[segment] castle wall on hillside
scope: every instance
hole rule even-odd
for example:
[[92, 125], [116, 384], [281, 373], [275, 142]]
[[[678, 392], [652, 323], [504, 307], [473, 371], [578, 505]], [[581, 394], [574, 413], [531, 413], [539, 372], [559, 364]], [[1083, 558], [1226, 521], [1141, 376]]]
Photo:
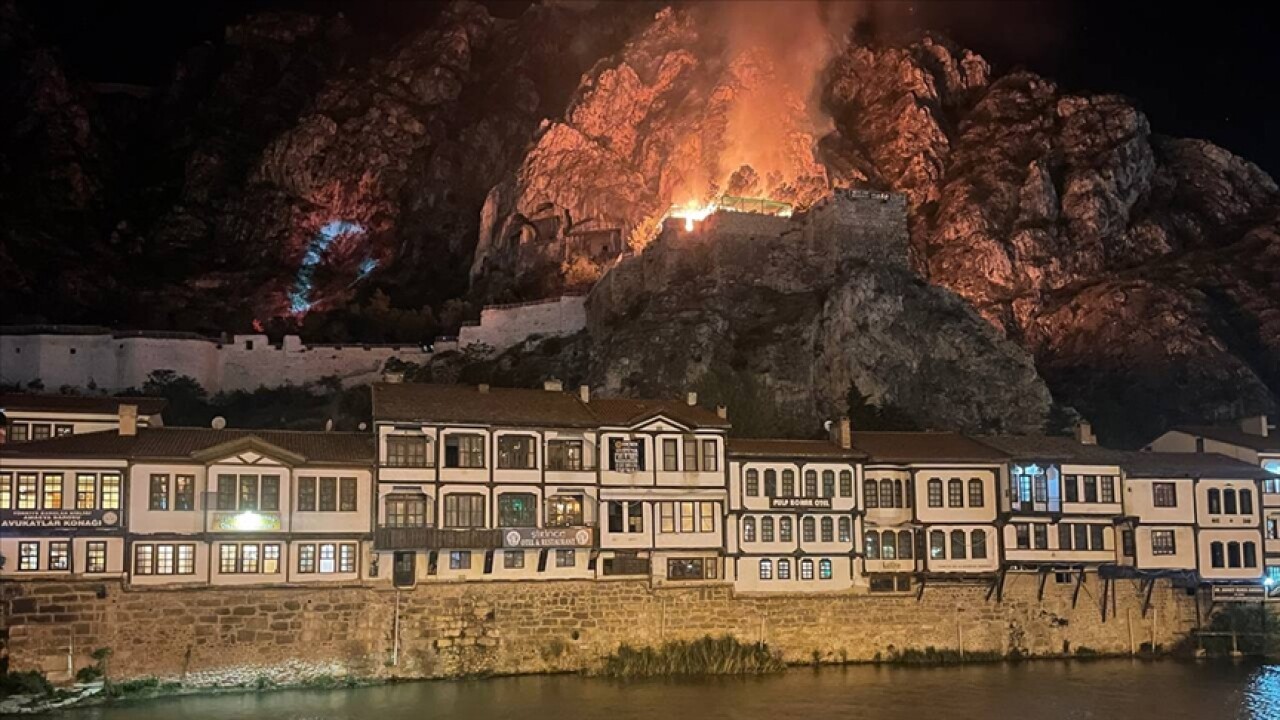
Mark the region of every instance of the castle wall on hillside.
[[584, 329], [586, 325], [585, 295], [567, 295], [560, 298], [507, 305], [488, 306], [483, 309], [479, 323], [462, 327], [457, 338], [457, 345], [462, 348], [475, 344], [486, 345], [496, 350], [502, 350], [518, 344], [532, 335], [549, 336], [571, 335]]

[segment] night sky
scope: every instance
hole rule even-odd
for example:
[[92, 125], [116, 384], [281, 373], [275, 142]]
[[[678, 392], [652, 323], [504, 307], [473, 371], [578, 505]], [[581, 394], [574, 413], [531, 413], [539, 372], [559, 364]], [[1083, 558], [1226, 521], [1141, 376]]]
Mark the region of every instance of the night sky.
[[[938, 30], [985, 56], [1000, 72], [1021, 65], [1056, 80], [1067, 90], [1120, 92], [1137, 100], [1158, 133], [1208, 139], [1265, 167], [1273, 176], [1280, 175], [1280, 141], [1268, 142], [1266, 130], [1280, 108], [1274, 89], [1280, 70], [1280, 12], [1274, 4], [1197, 4], [1203, 10], [1185, 10], [1175, 3], [1090, 2], [961, 0], [956, 2], [862, 3], [867, 21], [883, 32], [920, 27]], [[321, 13], [344, 12], [359, 33], [394, 39], [397, 34], [426, 24], [444, 3], [385, 0], [223, 0], [200, 3], [81, 0], [77, 2], [20, 2], [24, 15], [33, 20], [44, 38], [61, 48], [72, 68], [89, 80], [148, 84], [164, 82], [176, 58], [191, 45], [221, 39], [223, 27], [249, 12], [262, 9], [302, 9]], [[529, 3], [518, 0], [485, 1], [495, 14], [512, 16]]]

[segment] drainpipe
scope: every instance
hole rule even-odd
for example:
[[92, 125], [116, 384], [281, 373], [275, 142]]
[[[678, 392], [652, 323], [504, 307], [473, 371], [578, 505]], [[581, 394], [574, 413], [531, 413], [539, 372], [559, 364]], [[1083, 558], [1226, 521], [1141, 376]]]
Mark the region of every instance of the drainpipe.
[[399, 628], [400, 622], [400, 591], [397, 587], [395, 591], [395, 604], [393, 626], [393, 652], [392, 663], [393, 667], [398, 667], [398, 659], [400, 639], [400, 632]]

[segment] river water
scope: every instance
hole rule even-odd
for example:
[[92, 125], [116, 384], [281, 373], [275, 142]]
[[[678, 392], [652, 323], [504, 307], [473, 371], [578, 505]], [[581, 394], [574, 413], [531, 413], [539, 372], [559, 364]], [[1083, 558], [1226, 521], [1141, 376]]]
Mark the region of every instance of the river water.
[[1069, 662], [1048, 661], [933, 668], [869, 666], [792, 670], [776, 676], [623, 682], [566, 675], [407, 683], [354, 689], [285, 691], [174, 698], [69, 711], [53, 716], [65, 720], [366, 720], [626, 720], [634, 718], [660, 718], [664, 720], [821, 720], [827, 718], [878, 720], [930, 720], [934, 718], [965, 720], [1088, 720], [1110, 718], [1129, 720], [1280, 720], [1280, 665], [1101, 660]]

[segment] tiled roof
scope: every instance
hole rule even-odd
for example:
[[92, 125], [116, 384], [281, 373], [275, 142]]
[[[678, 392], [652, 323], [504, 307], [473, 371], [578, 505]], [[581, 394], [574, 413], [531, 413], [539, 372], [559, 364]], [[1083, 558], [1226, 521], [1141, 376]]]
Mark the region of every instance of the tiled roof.
[[1194, 436], [1206, 438], [1240, 446], [1263, 452], [1280, 452], [1280, 434], [1264, 436], [1247, 433], [1236, 427], [1222, 426], [1178, 426], [1171, 430]]
[[1070, 437], [1038, 435], [981, 435], [974, 438], [980, 442], [1008, 455], [1012, 460], [1042, 460], [1113, 465], [1118, 463], [1123, 453], [1094, 444], [1083, 444]]
[[375, 421], [451, 423], [468, 423], [517, 426], [592, 427], [603, 425], [630, 425], [661, 413], [680, 423], [696, 427], [728, 428], [729, 422], [710, 410], [673, 401], [593, 398], [584, 404], [576, 392], [491, 387], [482, 392], [477, 386], [412, 383], [375, 383], [373, 387], [373, 417]]
[[8, 393], [0, 393], [0, 411], [59, 412], [116, 415], [121, 404], [137, 404], [139, 414], [144, 416], [158, 414], [167, 406], [165, 398], [144, 397], [75, 396], [71, 395]]
[[1120, 464], [1126, 475], [1133, 477], [1161, 478], [1259, 479], [1272, 476], [1259, 466], [1215, 453], [1133, 452], [1121, 453]]
[[44, 440], [0, 446], [0, 457], [37, 458], [79, 457], [132, 459], [189, 459], [195, 453], [229, 443], [254, 438], [304, 458], [307, 463], [372, 464], [374, 460], [374, 436], [368, 433], [194, 428], [139, 428], [135, 436], [123, 436], [114, 430], [79, 434]]
[[863, 453], [855, 449], [845, 449], [834, 443], [822, 440], [758, 439], [731, 439], [728, 443], [727, 451], [730, 456], [782, 458], [787, 457], [809, 457], [847, 459], [857, 460], [866, 457]]
[[999, 463], [1009, 460], [1009, 455], [958, 433], [940, 432], [855, 431], [852, 435], [852, 445], [870, 457], [869, 462], [920, 463], [935, 462]]

